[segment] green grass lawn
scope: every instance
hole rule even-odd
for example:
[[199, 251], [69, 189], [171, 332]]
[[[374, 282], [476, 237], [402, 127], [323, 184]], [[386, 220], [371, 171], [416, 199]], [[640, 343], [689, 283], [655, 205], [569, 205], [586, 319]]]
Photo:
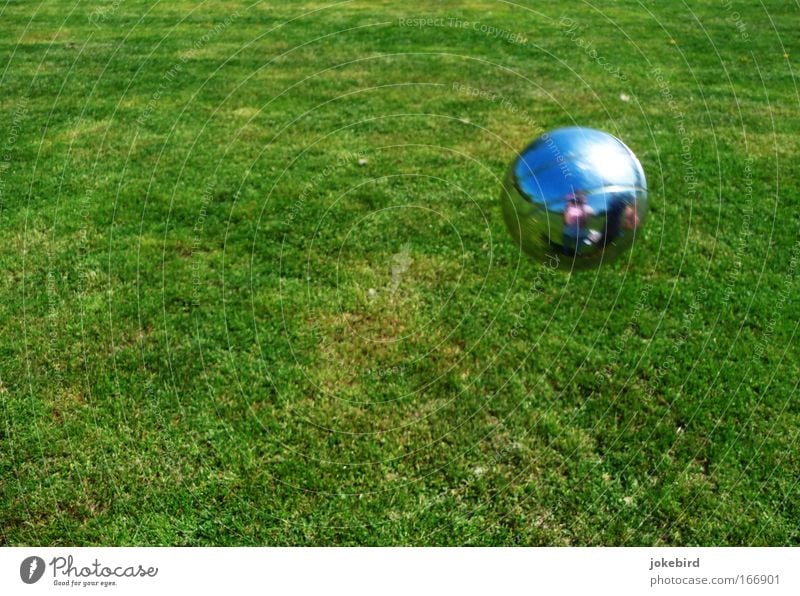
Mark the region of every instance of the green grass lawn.
[[[795, 74], [800, 16], [797, 6], [780, 1], [513, 3], [498, 0], [439, 2], [426, 11], [396, 2], [87, 2], [5, 0], [0, 8], [0, 542], [9, 545], [783, 545], [800, 543], [799, 275], [800, 94]], [[515, 152], [545, 130], [575, 123], [617, 134], [637, 153], [649, 178], [651, 212], [634, 249], [613, 265], [573, 275], [543, 267], [522, 255], [505, 230], [498, 202], [502, 177]]]

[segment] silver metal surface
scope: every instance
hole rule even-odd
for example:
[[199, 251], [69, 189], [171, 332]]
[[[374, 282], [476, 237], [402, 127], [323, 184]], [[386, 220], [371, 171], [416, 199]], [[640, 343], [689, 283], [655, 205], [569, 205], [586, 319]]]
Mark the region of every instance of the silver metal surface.
[[543, 263], [556, 263], [564, 269], [596, 267], [613, 259], [631, 246], [645, 219], [647, 208], [647, 184], [641, 164], [631, 150], [617, 138], [605, 132], [583, 127], [560, 128], [544, 134], [522, 151], [512, 164], [506, 177], [501, 199], [505, 221], [512, 235], [526, 253]]

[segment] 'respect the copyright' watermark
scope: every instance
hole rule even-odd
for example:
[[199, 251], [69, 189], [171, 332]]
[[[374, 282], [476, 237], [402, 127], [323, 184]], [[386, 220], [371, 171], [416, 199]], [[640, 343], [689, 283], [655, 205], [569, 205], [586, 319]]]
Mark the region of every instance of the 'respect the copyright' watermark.
[[471, 21], [455, 17], [424, 17], [412, 18], [400, 17], [397, 24], [402, 27], [442, 27], [464, 29], [471, 30], [496, 39], [501, 39], [513, 44], [524, 45], [528, 42], [527, 37], [518, 32], [514, 32], [475, 21]]

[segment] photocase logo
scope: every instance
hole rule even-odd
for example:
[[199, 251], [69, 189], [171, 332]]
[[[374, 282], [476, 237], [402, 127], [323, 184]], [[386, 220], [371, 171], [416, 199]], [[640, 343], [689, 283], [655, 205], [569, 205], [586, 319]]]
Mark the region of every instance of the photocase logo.
[[45, 563], [43, 559], [37, 556], [30, 556], [23, 560], [20, 566], [20, 576], [23, 582], [27, 584], [34, 584], [43, 576], [45, 569]]
[[390, 294], [394, 295], [397, 291], [404, 275], [413, 262], [411, 255], [410, 246], [407, 242], [403, 247], [401, 251], [393, 255], [392, 259], [391, 274], [391, 282], [389, 290]]

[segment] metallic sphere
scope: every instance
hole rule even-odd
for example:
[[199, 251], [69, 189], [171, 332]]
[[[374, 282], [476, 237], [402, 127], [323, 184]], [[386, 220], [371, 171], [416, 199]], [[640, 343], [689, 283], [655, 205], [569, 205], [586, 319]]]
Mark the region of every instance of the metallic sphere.
[[636, 156], [623, 142], [608, 133], [584, 127], [560, 128], [544, 134], [522, 151], [512, 164], [505, 180], [501, 199], [505, 221], [511, 233], [525, 252], [539, 261], [567, 269], [596, 267], [611, 260], [630, 247], [646, 216], [647, 204], [647, 187], [644, 172]]

